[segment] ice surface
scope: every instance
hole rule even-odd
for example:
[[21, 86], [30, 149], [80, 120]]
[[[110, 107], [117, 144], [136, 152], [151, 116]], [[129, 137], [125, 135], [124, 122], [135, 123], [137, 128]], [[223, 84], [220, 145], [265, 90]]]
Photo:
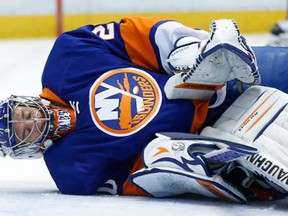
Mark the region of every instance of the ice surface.
[[[170, 216], [182, 216], [187, 215], [194, 216], [199, 215], [204, 216], [253, 215], [287, 215], [288, 207], [288, 199], [276, 202], [257, 202], [246, 205], [242, 205], [195, 197], [183, 198], [158, 199], [141, 197], [128, 197], [99, 195], [91, 196], [78, 196], [64, 195], [59, 193], [46, 168], [42, 159], [34, 160], [14, 160], [7, 158], [0, 158], [0, 216], [32, 216], [61, 215], [74, 216], [87, 215], [138, 216], [152, 216], [157, 215]], [[37, 95], [41, 92], [41, 73], [50, 49], [53, 45], [54, 39], [33, 39], [29, 40], [0, 40], [0, 98], [7, 98], [10, 94]], [[267, 35], [247, 35], [248, 41], [254, 45], [265, 45], [267, 37]]]

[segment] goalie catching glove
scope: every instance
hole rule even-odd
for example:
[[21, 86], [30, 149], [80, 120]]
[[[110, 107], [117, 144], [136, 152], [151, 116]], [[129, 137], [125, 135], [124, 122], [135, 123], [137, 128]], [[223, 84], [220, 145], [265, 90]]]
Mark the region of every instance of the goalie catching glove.
[[[240, 142], [244, 142], [250, 146], [256, 147], [260, 152], [254, 155], [244, 158], [238, 159], [237, 162], [249, 172], [253, 172], [253, 177], [257, 180], [261, 179], [266, 184], [262, 189], [261, 193], [267, 192], [269, 188], [280, 193], [277, 195], [281, 198], [279, 194], [288, 195], [288, 95], [276, 89], [266, 87], [254, 86], [245, 91], [223, 114], [212, 127], [206, 127], [201, 133], [202, 135]], [[273, 199], [278, 197], [272, 195], [267, 199]]]
[[176, 42], [174, 50], [171, 51], [168, 57], [167, 62], [176, 75], [170, 77], [165, 86], [165, 92], [168, 99], [194, 99], [209, 100], [213, 96], [215, 92], [224, 87], [226, 82], [230, 80], [236, 79], [244, 83], [253, 84], [260, 84], [260, 76], [257, 65], [255, 54], [242, 35], [241, 35], [237, 25], [234, 20], [217, 20], [211, 22], [210, 29], [211, 31], [209, 39], [201, 41], [193, 37], [186, 37], [182, 38]]
[[246, 202], [245, 196], [237, 189], [223, 179], [220, 174], [230, 168], [230, 165], [239, 158], [257, 153], [257, 149], [244, 145], [218, 139], [214, 139], [202, 136], [182, 133], [163, 133], [157, 135], [158, 137], [149, 143], [144, 150], [143, 155], [143, 161], [146, 168], [138, 171], [132, 174], [130, 181], [142, 189], [153, 197], [167, 197], [190, 193], [216, 198], [220, 198], [231, 201], [240, 202]]

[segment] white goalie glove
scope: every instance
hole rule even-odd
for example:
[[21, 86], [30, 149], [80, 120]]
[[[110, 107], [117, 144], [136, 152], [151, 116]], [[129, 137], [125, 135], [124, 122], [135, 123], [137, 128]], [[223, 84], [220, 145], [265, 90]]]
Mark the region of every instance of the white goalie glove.
[[150, 142], [144, 150], [143, 155], [143, 161], [146, 168], [136, 172], [131, 176], [130, 181], [142, 189], [153, 197], [167, 197], [190, 193], [203, 195], [208, 197], [226, 199], [224, 200], [239, 202], [246, 202], [245, 196], [238, 190], [223, 179], [220, 174], [228, 169], [233, 162], [239, 158], [257, 153], [257, 149], [237, 143], [190, 134], [182, 133], [160, 133], [157, 138]]
[[174, 48], [169, 55], [167, 61], [171, 69], [174, 71], [175, 75], [169, 78], [165, 86], [165, 92], [168, 99], [196, 99], [207, 100], [211, 98], [215, 92], [224, 87], [226, 82], [230, 80], [236, 79], [244, 83], [253, 84], [260, 84], [260, 76], [257, 65], [255, 55], [252, 49], [247, 43], [244, 37], [241, 35], [237, 25], [234, 20], [217, 20], [211, 22], [210, 29], [211, 31], [209, 39], [201, 41], [193, 37], [184, 37], [177, 41]]
[[247, 145], [255, 147], [260, 150], [258, 154], [237, 160], [240, 165], [249, 171], [253, 173], [254, 177], [260, 178], [271, 188], [283, 194], [288, 194], [288, 95], [276, 89], [266, 87], [254, 86], [245, 91], [223, 114], [212, 127], [207, 127], [200, 133], [206, 136], [228, 140], [236, 142], [243, 142]]

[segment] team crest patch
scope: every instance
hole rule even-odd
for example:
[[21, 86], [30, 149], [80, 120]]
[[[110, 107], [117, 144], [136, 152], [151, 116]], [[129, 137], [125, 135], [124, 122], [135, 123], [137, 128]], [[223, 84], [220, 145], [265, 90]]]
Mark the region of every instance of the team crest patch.
[[160, 89], [154, 78], [144, 71], [133, 68], [126, 68], [122, 69], [118, 69], [107, 72], [98, 78], [90, 89], [90, 112], [95, 125], [104, 132], [113, 136], [127, 136], [135, 133], [144, 127], [155, 117], [159, 110], [162, 102], [162, 98]]

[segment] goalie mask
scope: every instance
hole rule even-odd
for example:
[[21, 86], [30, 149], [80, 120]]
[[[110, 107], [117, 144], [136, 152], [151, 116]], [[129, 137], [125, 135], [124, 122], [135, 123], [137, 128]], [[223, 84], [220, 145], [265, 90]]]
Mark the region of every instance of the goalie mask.
[[51, 105], [50, 102], [44, 100], [37, 97], [15, 96], [13, 95], [4, 101], [0, 102], [0, 144], [4, 153], [14, 158], [20, 159], [27, 158], [37, 158], [42, 157], [44, 151], [53, 144], [52, 140], [60, 137], [72, 131], [75, 125], [75, 114], [73, 109]]

